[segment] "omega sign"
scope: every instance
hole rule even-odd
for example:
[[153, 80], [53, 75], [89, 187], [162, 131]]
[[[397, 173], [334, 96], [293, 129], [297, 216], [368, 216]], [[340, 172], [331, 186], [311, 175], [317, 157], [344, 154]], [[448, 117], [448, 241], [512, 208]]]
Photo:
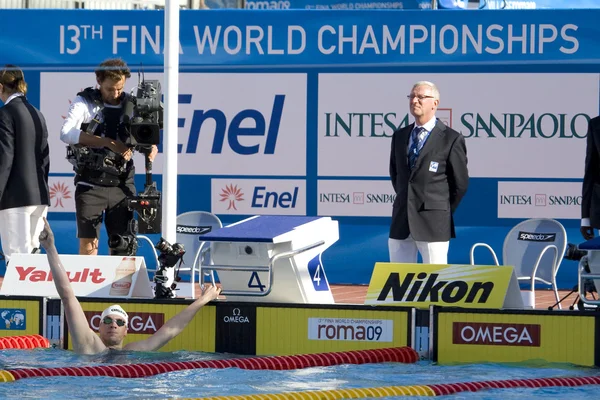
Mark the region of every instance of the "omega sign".
[[231, 316], [227, 316], [227, 315], [223, 317], [223, 321], [226, 323], [236, 323], [245, 324], [250, 322], [248, 317], [246, 316], [241, 315], [241, 311], [239, 308], [235, 308], [232, 310], [232, 314]]
[[[144, 313], [128, 312], [129, 317], [128, 328], [129, 333], [142, 334], [154, 334], [164, 323], [164, 313]], [[101, 322], [100, 318], [102, 311], [84, 311], [87, 320], [92, 330], [97, 331]]]
[[537, 324], [515, 324], [493, 323], [477, 323], [453, 322], [452, 344], [459, 344], [484, 345], [496, 346], [500, 345], [505, 346], [518, 346], [539, 347], [541, 343], [541, 326]]

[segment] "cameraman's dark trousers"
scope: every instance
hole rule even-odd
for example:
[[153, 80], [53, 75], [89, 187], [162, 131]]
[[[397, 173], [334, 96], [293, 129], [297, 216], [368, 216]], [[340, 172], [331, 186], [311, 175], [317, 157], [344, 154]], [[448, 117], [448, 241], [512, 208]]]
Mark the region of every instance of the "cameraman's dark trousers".
[[[128, 231], [130, 222], [133, 218], [133, 212], [128, 209], [127, 202], [127, 198], [136, 194], [136, 190], [132, 179], [117, 186], [105, 186], [91, 185], [82, 182], [77, 185], [75, 195], [77, 227], [77, 237], [80, 239], [98, 239], [100, 235], [100, 227], [104, 219], [108, 236], [115, 235], [125, 235]], [[80, 254], [82, 254], [81, 247]]]

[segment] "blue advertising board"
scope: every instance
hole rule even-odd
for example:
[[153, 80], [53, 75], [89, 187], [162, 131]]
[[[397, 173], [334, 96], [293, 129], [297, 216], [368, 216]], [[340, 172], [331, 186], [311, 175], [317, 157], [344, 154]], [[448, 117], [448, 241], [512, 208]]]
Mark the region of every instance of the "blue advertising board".
[[297, 9], [320, 10], [371, 10], [375, 9], [406, 10], [424, 10], [433, 8], [431, 0], [411, 0], [368, 1], [321, 0], [245, 0], [245, 8], [250, 9]]
[[[466, 136], [471, 179], [468, 193], [455, 214], [459, 236], [450, 243], [450, 263], [469, 263], [469, 247], [480, 240], [492, 244], [500, 255], [504, 234], [521, 219], [537, 216], [557, 218], [567, 226], [570, 241], [579, 243], [578, 225], [582, 171], [587, 121], [599, 113], [600, 41], [599, 10], [552, 10], [436, 12], [379, 10], [342, 11], [296, 10], [285, 11], [225, 10], [203, 11], [185, 10], [180, 13], [179, 174], [178, 213], [199, 210], [215, 212], [226, 224], [257, 214], [302, 215], [329, 215], [340, 222], [340, 240], [321, 257], [330, 283], [368, 283], [374, 263], [387, 260], [387, 237], [394, 194], [387, 176], [390, 138], [393, 131], [412, 122], [405, 99], [412, 83], [424, 79], [435, 81], [442, 93], [438, 118]], [[1, 10], [4, 31], [0, 36], [0, 59], [25, 69], [30, 99], [46, 116], [51, 137], [52, 218], [67, 220], [74, 231], [72, 169], [64, 159], [64, 146], [57, 136], [70, 101], [81, 88], [95, 85], [94, 68], [106, 58], [123, 57], [133, 69], [132, 88], [137, 84], [137, 71], [143, 67], [147, 78], [162, 79], [165, 40], [164, 17], [161, 11]], [[568, 289], [576, 282], [576, 266], [564, 262], [558, 280]], [[61, 237], [63, 249], [77, 249], [74, 235]], [[160, 188], [162, 155], [158, 155], [154, 172]]]
[[[330, 11], [318, 18], [320, 11], [254, 11], [252, 19], [247, 18], [248, 10], [215, 10], [207, 14], [195, 10], [181, 11], [180, 32], [180, 65], [187, 67], [222, 67], [227, 66], [262, 67], [348, 67], [457, 66], [537, 63], [544, 65], [559, 63], [593, 63], [600, 45], [597, 39], [600, 29], [589, 16], [596, 14], [583, 10], [560, 12], [549, 10], [512, 12], [506, 15], [484, 10], [465, 13], [435, 13], [376, 11]], [[126, 58], [130, 65], [163, 66], [164, 34], [163, 13], [155, 11], [98, 11], [81, 10], [63, 11], [43, 10], [44, 15], [34, 29], [25, 30], [18, 36], [3, 36], [0, 57], [23, 67], [87, 67], [96, 65], [99, 59], [118, 56]], [[35, 10], [2, 10], [6, 32], [17, 31]]]
[[494, 9], [591, 9], [600, 7], [600, 0], [481, 0], [487, 4], [485, 4], [485, 8]]

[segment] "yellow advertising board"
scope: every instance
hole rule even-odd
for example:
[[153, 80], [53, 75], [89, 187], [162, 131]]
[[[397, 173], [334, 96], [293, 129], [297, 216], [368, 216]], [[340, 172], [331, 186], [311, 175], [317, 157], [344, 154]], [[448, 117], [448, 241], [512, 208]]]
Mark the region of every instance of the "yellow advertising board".
[[468, 310], [454, 310], [439, 308], [434, 324], [436, 359], [439, 364], [494, 362], [492, 363], [539, 361], [574, 364], [584, 366], [595, 366], [595, 358], [596, 316], [588, 312], [540, 311], [530, 311], [516, 312], [506, 311], [472, 312]]
[[[132, 302], [124, 300], [119, 303], [129, 315], [128, 332], [123, 344], [136, 341], [147, 339], [161, 327], [171, 318], [186, 308], [191, 301], [172, 300], [172, 303], [150, 302], [152, 303]], [[183, 332], [166, 344], [160, 351], [178, 351], [182, 349], [196, 351], [215, 352], [215, 306], [206, 304], [196, 315]], [[81, 304], [90, 326], [93, 330], [97, 332], [101, 314], [103, 310], [116, 302], [85, 300]], [[72, 349], [72, 343], [69, 335], [68, 349]]]
[[45, 334], [42, 331], [42, 316], [43, 298], [22, 297], [14, 296], [6, 297], [0, 296], [0, 337], [28, 335], [36, 335]]
[[427, 308], [431, 305], [456, 307], [497, 309], [506, 308], [523, 308], [523, 302], [513, 267], [509, 266], [447, 265], [384, 263], [376, 263], [370, 282], [365, 302], [366, 305], [389, 305], [422, 308]]
[[373, 349], [393, 347], [401, 347], [409, 345], [410, 311], [406, 310], [381, 309], [377, 310], [365, 308], [359, 309], [337, 308], [271, 307], [257, 307], [256, 344], [256, 355], [287, 355]]

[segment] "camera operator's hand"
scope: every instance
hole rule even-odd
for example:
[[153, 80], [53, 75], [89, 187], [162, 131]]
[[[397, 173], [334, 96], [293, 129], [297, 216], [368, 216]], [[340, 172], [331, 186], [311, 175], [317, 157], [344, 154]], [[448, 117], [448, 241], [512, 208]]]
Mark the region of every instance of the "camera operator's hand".
[[39, 237], [40, 243], [47, 252], [49, 248], [55, 247], [54, 246], [54, 235], [46, 218], [47, 217], [43, 217], [44, 224], [44, 228], [40, 234]]
[[133, 152], [131, 148], [127, 147], [124, 143], [117, 140], [113, 140], [109, 139], [109, 143], [107, 146], [109, 149], [118, 154], [122, 155], [125, 160], [128, 161], [130, 160], [133, 154]]
[[593, 239], [595, 235], [594, 236], [594, 231], [592, 227], [588, 226], [581, 226], [580, 231], [584, 239], [587, 240]]
[[151, 151], [149, 155], [149, 159], [152, 163], [158, 152], [158, 147], [156, 145], [152, 145]]

